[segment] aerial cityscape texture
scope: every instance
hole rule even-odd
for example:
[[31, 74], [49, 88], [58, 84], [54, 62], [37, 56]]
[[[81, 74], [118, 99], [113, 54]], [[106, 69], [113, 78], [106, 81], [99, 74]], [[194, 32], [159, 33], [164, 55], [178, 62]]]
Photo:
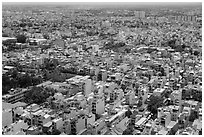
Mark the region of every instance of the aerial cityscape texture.
[[4, 3], [2, 5], [2, 135], [9, 135], [202, 135], [202, 3], [78, 3]]

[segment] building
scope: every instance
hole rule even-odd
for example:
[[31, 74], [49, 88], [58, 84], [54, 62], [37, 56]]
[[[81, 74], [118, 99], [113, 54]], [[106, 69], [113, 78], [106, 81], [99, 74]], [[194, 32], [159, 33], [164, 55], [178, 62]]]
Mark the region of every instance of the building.
[[2, 96], [2, 100], [9, 103], [15, 103], [19, 101], [23, 101], [25, 97], [25, 95], [28, 90], [29, 89], [22, 89], [18, 88], [20, 89], [12, 89], [8, 92], [10, 93]]
[[168, 130], [169, 135], [174, 135], [178, 130], [178, 123], [175, 121], [171, 121], [167, 127], [167, 132]]
[[46, 123], [42, 126], [42, 131], [45, 133], [49, 133], [47, 132], [51, 129], [52, 125], [52, 121], [50, 121]]
[[99, 49], [99, 45], [92, 45], [92, 52], [99, 52], [100, 50]]
[[174, 16], [174, 19], [177, 21], [185, 21], [192, 22], [196, 22], [197, 18], [195, 15], [181, 15], [179, 16]]
[[33, 115], [33, 121], [35, 125], [41, 125], [41, 126], [49, 122], [50, 120], [51, 122], [51, 115], [47, 114], [44, 112], [42, 111], [44, 110], [39, 110], [31, 115]]
[[95, 95], [93, 99], [92, 106], [91, 105], [92, 109], [92, 113], [95, 114], [103, 114], [105, 110], [105, 102], [104, 97], [100, 97], [96, 95]]
[[91, 93], [92, 89], [92, 80], [88, 77], [90, 76], [77, 76], [79, 75], [76, 76], [66, 80], [66, 82], [70, 84], [75, 85], [78, 87], [80, 91], [84, 91], [83, 92], [86, 97]]
[[147, 87], [144, 87], [140, 86], [138, 92], [138, 98], [141, 98], [142, 100], [142, 106], [144, 106], [144, 104], [148, 97], [148, 91]]
[[146, 123], [148, 124], [145, 124], [145, 127], [143, 131], [143, 135], [151, 135], [151, 133], [152, 129], [153, 129], [151, 124], [150, 123]]
[[154, 90], [153, 93], [154, 96], [163, 96], [165, 92], [165, 89], [163, 88], [158, 88]]
[[179, 115], [179, 119], [178, 123], [180, 127], [182, 127], [186, 128], [189, 122], [189, 118], [191, 111], [189, 107], [184, 107], [183, 110]]
[[23, 120], [20, 120], [16, 122], [11, 124], [12, 125], [9, 125], [5, 130], [4, 128], [3, 134], [6, 135], [25, 135], [26, 133], [25, 132], [28, 128], [27, 122], [26, 124]]
[[71, 132], [72, 135], [76, 135], [77, 134], [76, 123], [77, 120], [75, 118], [71, 118], [70, 120]]
[[76, 134], [77, 134], [84, 129], [85, 129], [86, 125], [85, 126], [86, 123], [85, 122], [86, 120], [85, 115], [81, 114], [83, 115], [79, 115], [77, 116], [76, 127]]
[[70, 120], [71, 128], [71, 134], [74, 135], [78, 134], [79, 133], [86, 128], [86, 123], [84, 122], [86, 122], [85, 118], [86, 120], [85, 115], [79, 115], [75, 118], [71, 118]]
[[29, 41], [29, 45], [39, 45], [43, 44], [48, 40], [46, 39], [42, 39], [30, 38]]
[[[132, 90], [131, 90], [125, 95], [129, 97], [127, 97], [128, 101], [127, 99], [128, 104], [132, 105], [135, 104], [135, 92]], [[117, 92], [116, 91], [116, 93], [117, 93]]]
[[12, 104], [3, 102], [2, 105], [2, 127], [8, 126], [12, 124], [13, 122], [13, 115], [12, 108], [13, 108]]
[[16, 67], [12, 66], [4, 66], [3, 70], [9, 72], [7, 73], [12, 73], [15, 69], [16, 71]]
[[89, 113], [88, 115], [87, 113], [86, 119], [86, 123], [85, 121], [86, 125], [84, 126], [88, 127], [89, 124], [93, 125], [95, 121], [95, 115], [91, 113]]
[[175, 121], [178, 122], [179, 110], [179, 106], [170, 106], [171, 112], [171, 121]]
[[6, 46], [8, 46], [13, 45], [17, 43], [17, 38], [3, 37], [2, 38], [2, 44]]
[[102, 128], [103, 130], [104, 126], [106, 126], [105, 120], [102, 118], [101, 118], [96, 121], [95, 122], [92, 126], [93, 128], [93, 133], [95, 134], [99, 134], [99, 131], [100, 133]]
[[136, 18], [145, 18], [145, 11], [135, 11], [134, 13]]
[[64, 122], [62, 118], [56, 118], [52, 120], [52, 124], [53, 128], [59, 130], [61, 133], [63, 130], [63, 128]]
[[117, 117], [118, 115], [117, 121], [119, 122], [114, 123], [117, 125], [115, 126], [117, 129], [121, 129], [122, 131], [126, 130], [128, 125], [129, 125], [130, 121], [130, 119], [126, 116], [125, 112], [126, 114], [127, 110], [120, 110], [122, 111], [118, 112]]
[[173, 102], [173, 104], [174, 104], [180, 107], [181, 109], [182, 97], [182, 91], [180, 90], [174, 90], [170, 95], [170, 97]]
[[143, 117], [139, 119], [135, 124], [135, 126], [140, 127], [146, 123], [147, 122], [147, 118], [145, 117]]
[[164, 125], [162, 126], [167, 127], [171, 121], [171, 116], [170, 112], [166, 111], [168, 112], [164, 112], [164, 115], [160, 117], [161, 125]]
[[203, 132], [202, 131], [202, 120], [200, 121], [199, 119], [195, 119], [192, 125], [193, 129], [199, 131]]

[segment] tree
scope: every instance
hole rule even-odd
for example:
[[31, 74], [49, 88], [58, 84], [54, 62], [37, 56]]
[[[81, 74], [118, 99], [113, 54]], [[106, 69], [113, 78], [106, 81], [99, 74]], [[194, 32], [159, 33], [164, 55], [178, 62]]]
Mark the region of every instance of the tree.
[[52, 96], [55, 91], [52, 89], [40, 87], [35, 87], [35, 85], [32, 89], [25, 94], [25, 101], [26, 103], [30, 103], [30, 104], [32, 103], [41, 104], [45, 102], [46, 102], [47, 98], [51, 96]]
[[199, 132], [199, 135], [202, 135], [202, 128]]
[[194, 50], [194, 55], [197, 56], [198, 56], [200, 52], [197, 50], [195, 52]]
[[25, 88], [32, 85], [32, 77], [30, 77], [27, 73], [26, 75], [18, 77], [17, 78], [19, 87], [24, 88]]
[[18, 35], [17, 38], [17, 42], [20, 43], [26, 43], [26, 39], [27, 39], [25, 35]]
[[41, 83], [42, 83], [42, 78], [40, 77], [33, 77], [32, 80], [32, 85], [37, 85]]
[[60, 135], [61, 133], [58, 129], [54, 129], [52, 133], [52, 135]]
[[169, 98], [170, 94], [170, 92], [165, 92], [164, 95], [165, 98]]
[[141, 107], [143, 103], [142, 102], [142, 97], [139, 98], [138, 107]]
[[27, 24], [28, 27], [32, 27], [34, 25], [30, 22], [28, 23]]
[[9, 76], [5, 75], [2, 75], [2, 94], [5, 95], [3, 94], [8, 94], [8, 92], [11, 88], [15, 88], [15, 86], [16, 84], [11, 80]]
[[43, 35], [44, 39], [49, 39], [49, 35], [47, 34], [45, 34]]
[[11, 75], [14, 79], [15, 78], [18, 76], [18, 71], [16, 70], [15, 69]]
[[157, 109], [163, 105], [163, 98], [162, 98], [159, 96], [154, 96], [152, 95], [149, 99], [150, 101], [148, 103], [147, 109], [154, 115], [158, 114], [157, 113]]
[[24, 27], [28, 24], [24, 23], [20, 23], [20, 25], [19, 23], [20, 27]]
[[130, 109], [127, 110], [129, 111], [126, 111], [125, 115], [129, 118], [131, 117], [132, 113]]
[[122, 135], [133, 135], [133, 130], [132, 126], [128, 126], [128, 128], [124, 131], [123, 131]]
[[195, 122], [193, 121], [198, 118], [198, 112], [196, 111], [192, 111], [189, 117], [189, 121], [191, 122]]

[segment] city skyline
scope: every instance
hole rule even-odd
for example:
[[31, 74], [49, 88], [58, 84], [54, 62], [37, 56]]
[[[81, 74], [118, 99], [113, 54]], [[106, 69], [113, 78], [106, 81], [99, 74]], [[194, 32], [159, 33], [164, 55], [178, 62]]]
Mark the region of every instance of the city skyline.
[[3, 5], [87, 5], [98, 6], [103, 5], [101, 6], [106, 5], [112, 5], [119, 6], [123, 5], [132, 6], [149, 6], [147, 7], [154, 6], [202, 6], [202, 2], [2, 2]]
[[146, 3], [140, 2], [101, 3], [87, 2], [72, 3], [64, 2], [59, 3], [39, 2], [25, 3], [3, 3], [2, 10], [2, 105], [2, 135], [202, 135], [202, 2], [191, 3], [185, 2], [176, 3], [150, 2]]

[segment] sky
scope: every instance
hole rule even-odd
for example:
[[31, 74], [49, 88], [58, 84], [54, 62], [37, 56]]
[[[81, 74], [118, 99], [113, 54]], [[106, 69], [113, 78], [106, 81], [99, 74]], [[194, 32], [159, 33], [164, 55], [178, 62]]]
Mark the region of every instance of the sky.
[[3, 5], [142, 5], [146, 6], [157, 5], [165, 6], [168, 5], [172, 5], [177, 6], [177, 5], [181, 6], [188, 5], [202, 5], [202, 3], [200, 2], [116, 2], [118, 3], [114, 2], [3, 2]]
[[69, 8], [106, 8], [181, 8], [185, 7], [186, 8], [188, 7], [193, 8], [202, 7], [202, 3], [200, 2], [116, 2], [118, 3], [114, 2], [4, 2], [3, 1], [2, 6], [7, 5], [16, 5], [21, 6], [19, 5], [26, 6], [38, 5], [47, 6], [45, 5], [52, 6], [69, 6]]

